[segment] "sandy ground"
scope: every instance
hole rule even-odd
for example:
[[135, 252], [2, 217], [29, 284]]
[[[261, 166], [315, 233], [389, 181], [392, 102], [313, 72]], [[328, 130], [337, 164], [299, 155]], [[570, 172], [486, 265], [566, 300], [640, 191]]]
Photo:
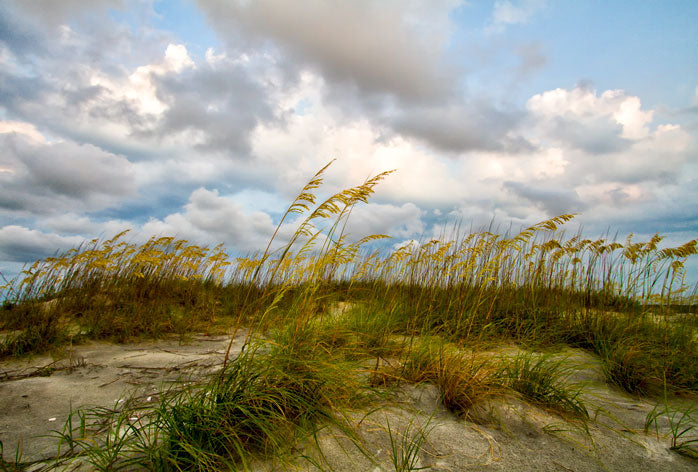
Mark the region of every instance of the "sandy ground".
[[[327, 430], [321, 434], [320, 442], [326, 460], [316, 454], [314, 459], [329, 470], [378, 472], [395, 470], [391, 458], [393, 451], [407, 448], [421, 430], [428, 434], [414, 466], [434, 471], [630, 471], [635, 472], [698, 471], [698, 460], [688, 458], [669, 450], [668, 425], [666, 421], [660, 422], [660, 434], [644, 434], [643, 429], [647, 413], [655, 406], [646, 400], [632, 397], [605, 384], [598, 359], [582, 350], [570, 350], [559, 353], [579, 368], [570, 381], [584, 384], [584, 399], [592, 419], [587, 426], [567, 420], [556, 414], [525, 402], [513, 396], [495, 399], [475, 409], [471, 419], [458, 418], [442, 406], [437, 388], [431, 385], [403, 386], [398, 393], [399, 401], [393, 406], [375, 411], [361, 411], [351, 414], [351, 424], [360, 435], [368, 454], [363, 454], [340, 432]], [[315, 467], [299, 461], [299, 470], [319, 470]], [[259, 470], [276, 470], [260, 466]], [[390, 432], [395, 440], [391, 445]]]
[[[479, 407], [471, 420], [456, 417], [442, 407], [436, 387], [430, 385], [402, 386], [382, 409], [350, 412], [346, 420], [361, 440], [363, 454], [343, 432], [328, 427], [317, 436], [323, 456], [310, 446], [297, 452], [291, 463], [253, 463], [252, 470], [319, 470], [301, 456], [311, 456], [324, 470], [377, 472], [394, 470], [390, 452], [408, 447], [424, 432], [425, 439], [413, 465], [436, 471], [698, 471], [698, 461], [684, 457], [670, 450], [666, 424], [662, 423], [659, 436], [642, 432], [646, 415], [654, 406], [644, 399], [634, 398], [607, 386], [603, 381], [598, 360], [583, 351], [570, 350], [563, 354], [580, 367], [573, 380], [584, 383], [586, 401], [593, 419], [586, 428], [514, 397], [499, 398]], [[61, 430], [70, 410], [90, 406], [114, 407], [126, 398], [136, 396], [142, 401], [157, 402], [158, 393], [174, 382], [195, 379], [220, 367], [229, 339], [225, 336], [194, 336], [187, 344], [172, 340], [121, 345], [93, 343], [75, 347], [71, 354], [57, 361], [49, 356], [0, 362], [0, 440], [4, 443], [6, 460], [12, 459], [16, 447], [21, 447], [24, 462], [52, 457], [56, 452], [56, 439], [46, 436], [53, 430]], [[241, 332], [233, 343], [233, 353], [238, 352], [244, 336]]]
[[[48, 356], [34, 357], [30, 359], [0, 361], [0, 440], [3, 444], [5, 461], [13, 458], [17, 447], [21, 448], [23, 461], [31, 461], [56, 456], [56, 440], [48, 436], [52, 430], [61, 430], [71, 410], [89, 407], [113, 408], [129, 397], [138, 397], [144, 401], [157, 402], [158, 394], [174, 382], [193, 380], [221, 367], [230, 336], [194, 336], [184, 344], [175, 339], [117, 345], [109, 343], [95, 342], [73, 347], [72, 352], [63, 352], [58, 360]], [[244, 338], [244, 333], [238, 333], [231, 350], [233, 355], [238, 352]]]

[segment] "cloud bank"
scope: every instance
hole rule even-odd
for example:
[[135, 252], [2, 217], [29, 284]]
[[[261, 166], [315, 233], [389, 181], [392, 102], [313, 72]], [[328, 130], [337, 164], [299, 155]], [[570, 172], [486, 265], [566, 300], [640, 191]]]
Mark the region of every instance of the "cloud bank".
[[[521, 86], [554, 65], [551, 45], [541, 38], [508, 36], [509, 32], [545, 17], [552, 5], [537, 1], [497, 1], [474, 28], [460, 19], [473, 13], [471, 4], [454, 0], [432, 2], [412, 1], [301, 2], [200, 0], [192, 4], [219, 41], [197, 49], [184, 30], [155, 26], [169, 14], [158, 2], [104, 1], [97, 2], [4, 2], [0, 22], [0, 270], [77, 244], [82, 240], [131, 227], [144, 236], [170, 234], [207, 244], [225, 243], [232, 251], [245, 252], [263, 248], [289, 201], [315, 171], [334, 158], [323, 195], [357, 184], [384, 170], [399, 169], [379, 186], [372, 202], [355, 210], [348, 228], [351, 234], [385, 233], [396, 237], [392, 244], [438, 235], [449, 222], [484, 224], [493, 219], [518, 227], [563, 213], [577, 213], [588, 231], [667, 232], [679, 239], [698, 230], [696, 126], [620, 87], [598, 88], [584, 80], [545, 87], [517, 98]], [[463, 40], [476, 35], [511, 54], [508, 64], [470, 56]], [[518, 88], [510, 90], [494, 83], [476, 95], [472, 84], [495, 73], [514, 77]], [[685, 106], [695, 106], [696, 88], [690, 88]], [[281, 238], [294, 231], [291, 224], [283, 228]]]

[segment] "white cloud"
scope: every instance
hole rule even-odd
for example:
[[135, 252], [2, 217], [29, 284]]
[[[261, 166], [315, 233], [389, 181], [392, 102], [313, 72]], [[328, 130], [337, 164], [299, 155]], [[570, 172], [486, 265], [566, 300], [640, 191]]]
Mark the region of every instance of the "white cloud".
[[190, 195], [189, 201], [184, 207], [184, 211], [171, 214], [162, 220], [152, 219], [142, 226], [142, 232], [146, 235], [171, 235], [205, 244], [214, 244], [225, 243], [228, 247], [243, 251], [257, 250], [262, 249], [273, 233], [275, 226], [270, 216], [262, 211], [256, 211], [248, 212], [237, 203], [228, 198], [220, 196], [217, 190], [207, 190], [203, 188], [199, 188]]
[[138, 111], [143, 114], [161, 115], [168, 107], [157, 97], [157, 88], [153, 77], [172, 73], [176, 74], [181, 73], [184, 69], [191, 68], [195, 66], [185, 46], [180, 44], [169, 44], [161, 62], [142, 66], [139, 67], [125, 79], [115, 78], [99, 70], [93, 70], [89, 79], [89, 85], [103, 88], [103, 95], [116, 102], [123, 101], [135, 104]]
[[71, 212], [67, 212], [42, 219], [41, 226], [47, 228], [56, 233], [64, 235], [68, 234], [73, 235], [83, 235], [91, 237], [99, 235], [108, 238], [122, 231], [135, 228], [134, 224], [128, 221], [120, 220], [95, 221], [84, 215]]
[[528, 100], [527, 107], [535, 122], [536, 130], [534, 141], [549, 139], [559, 143], [564, 143], [594, 153], [619, 151], [649, 136], [650, 132], [648, 125], [653, 119], [653, 110], [643, 111], [639, 97], [627, 95], [623, 90], [608, 90], [599, 95], [595, 91], [582, 87], [576, 87], [570, 90], [560, 88], [535, 95]]
[[642, 112], [641, 107], [641, 103], [639, 97], [628, 97], [620, 103], [617, 111], [613, 113], [613, 118], [624, 128], [621, 137], [632, 140], [639, 140], [648, 136], [649, 132], [647, 124], [651, 122], [653, 117], [653, 111]]
[[500, 31], [507, 25], [521, 24], [526, 23], [541, 9], [545, 7], [546, 0], [521, 0], [518, 2], [514, 2], [507, 0], [497, 0], [494, 5], [492, 16], [492, 25], [491, 30]]
[[384, 234], [399, 238], [404, 238], [422, 234], [427, 227], [421, 219], [425, 212], [412, 203], [405, 203], [401, 205], [369, 203], [364, 205], [358, 205], [352, 212], [346, 231], [352, 240], [356, 240], [371, 234]]
[[37, 130], [35, 125], [27, 122], [11, 121], [0, 121], [0, 134], [18, 133], [27, 137], [39, 143], [46, 143], [45, 137]]
[[0, 259], [20, 262], [31, 261], [50, 256], [59, 251], [65, 251], [77, 246], [85, 240], [78, 236], [66, 237], [53, 233], [45, 233], [38, 230], [16, 225], [9, 225], [0, 228]]
[[320, 104], [316, 104], [312, 114], [290, 118], [285, 126], [259, 126], [252, 137], [252, 152], [262, 164], [260, 172], [279, 192], [292, 199], [310, 176], [332, 158], [338, 158], [327, 174], [328, 192], [361, 184], [367, 178], [387, 170], [398, 169], [397, 174], [390, 176], [377, 187], [377, 196], [396, 202], [409, 201], [432, 206], [450, 201], [462, 194], [464, 189], [458, 173], [453, 171], [458, 165], [448, 160], [439, 159], [437, 155], [415, 142], [398, 136], [386, 138], [368, 121], [345, 121]]

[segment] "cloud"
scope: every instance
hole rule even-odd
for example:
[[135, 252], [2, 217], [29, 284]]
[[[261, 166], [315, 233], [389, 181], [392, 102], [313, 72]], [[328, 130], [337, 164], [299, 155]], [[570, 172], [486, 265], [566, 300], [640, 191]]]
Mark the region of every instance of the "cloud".
[[[57, 55], [34, 59], [30, 67], [0, 72], [0, 101], [11, 116], [39, 125], [44, 129], [79, 142], [88, 142], [115, 153], [123, 153], [139, 160], [164, 154], [186, 154], [187, 150], [224, 153], [230, 157], [247, 158], [249, 135], [260, 121], [277, 119], [277, 112], [270, 102], [275, 96], [277, 83], [269, 79], [275, 68], [274, 64], [210, 54], [200, 63], [195, 62], [184, 45], [172, 42], [163, 44], [158, 57], [152, 57], [150, 62], [129, 68], [125, 66], [114, 69], [113, 64], [103, 67], [90, 56], [90, 38], [83, 33], [76, 32], [69, 58], [65, 48], [58, 48]], [[29, 69], [41, 69], [51, 72], [37, 77]], [[129, 49], [139, 46], [127, 39]], [[71, 68], [64, 68], [65, 61], [71, 61]], [[153, 55], [146, 52], [144, 59]]]
[[467, 104], [457, 104], [450, 106], [419, 108], [411, 109], [388, 120], [396, 132], [413, 136], [422, 139], [439, 150], [457, 153], [475, 150], [507, 150], [513, 152], [533, 148], [523, 137], [509, 134], [522, 120], [525, 114], [512, 110], [498, 109], [487, 103], [481, 101]]
[[[125, 157], [112, 154], [88, 144], [81, 145], [69, 141], [52, 143], [37, 140], [35, 128], [14, 125], [12, 133], [0, 134], [0, 180], [3, 190], [0, 200], [0, 208], [15, 211], [23, 211], [40, 214], [49, 213], [58, 209], [77, 208], [88, 210], [100, 209], [115, 203], [122, 197], [134, 195], [136, 191], [133, 166]], [[28, 134], [19, 133], [23, 128]], [[5, 130], [10, 127], [4, 123]]]
[[40, 133], [34, 125], [30, 123], [15, 121], [0, 121], [0, 135], [5, 134], [17, 134], [22, 135], [32, 141], [39, 143], [46, 143], [44, 136]]
[[167, 216], [162, 220], [152, 219], [142, 226], [142, 233], [149, 235], [172, 235], [201, 243], [210, 244], [225, 243], [227, 247], [236, 249], [240, 251], [249, 251], [263, 249], [263, 245], [269, 240], [275, 228], [272, 219], [267, 213], [260, 211], [247, 212], [242, 206], [228, 198], [220, 196], [217, 190], [208, 190], [204, 188], [200, 188], [191, 193], [188, 203], [184, 207], [184, 211], [171, 214]]
[[548, 120], [547, 125], [549, 129], [546, 135], [553, 139], [556, 144], [565, 144], [591, 154], [605, 154], [629, 149], [631, 143], [622, 137], [622, 126], [611, 117], [599, 116], [580, 119], [576, 117], [557, 116]]
[[335, 118], [351, 121], [368, 119], [387, 132], [413, 136], [440, 150], [457, 153], [478, 149], [530, 149], [531, 145], [519, 136], [509, 136], [524, 114], [518, 110], [504, 110], [484, 101], [463, 98], [458, 70], [442, 56], [450, 41], [453, 28], [449, 14], [461, 4], [457, 1], [426, 2], [368, 1], [336, 3], [308, 1], [290, 4], [276, 0], [253, 2], [227, 2], [200, 0], [199, 4], [221, 36], [227, 39], [231, 50], [242, 50], [248, 55], [265, 53], [289, 72], [282, 78], [281, 86], [293, 89], [309, 75], [319, 77], [314, 81], [321, 92], [317, 98], [336, 108]]
[[647, 137], [649, 133], [648, 123], [652, 121], [654, 111], [642, 111], [639, 97], [627, 95], [623, 90], [606, 90], [598, 97], [596, 91], [582, 86], [578, 86], [570, 90], [560, 88], [535, 95], [528, 100], [527, 109], [541, 121], [563, 119], [572, 120], [579, 125], [587, 125], [592, 129], [597, 120], [611, 120], [620, 126], [618, 137], [631, 141], [636, 141]]
[[16, 10], [46, 26], [58, 26], [80, 15], [94, 15], [95, 12], [100, 12], [104, 11], [108, 8], [114, 8], [119, 9], [124, 7], [124, 0], [93, 0], [87, 3], [81, 0], [63, 0], [59, 1], [31, 0], [8, 0], [6, 3]]
[[131, 14], [131, 26], [135, 29], [153, 13], [149, 3], [117, 0], [98, 0], [87, 2], [76, 0], [47, 1], [41, 0], [6, 0], [0, 8], [0, 32], [0, 44], [4, 42], [20, 63], [29, 64], [36, 60], [41, 60], [44, 71], [51, 66], [59, 76], [71, 72], [63, 66], [67, 58], [73, 65], [84, 58], [92, 65], [112, 67], [116, 58], [127, 64], [131, 58], [152, 50], [163, 39], [157, 34], [148, 34], [147, 30], [142, 31], [143, 41], [133, 36], [128, 25], [115, 23], [110, 16], [111, 11], [123, 9], [128, 4]]
[[500, 31], [505, 27], [509, 25], [522, 24], [529, 22], [533, 15], [546, 6], [546, 0], [522, 0], [517, 3], [507, 0], [497, 0], [494, 5], [492, 16], [492, 23], [491, 30]]
[[21, 19], [13, 15], [7, 2], [0, 5], [0, 45], [7, 51], [13, 51], [15, 58], [19, 60], [26, 55], [35, 53], [41, 50], [45, 47], [44, 40], [36, 29], [25, 19]]
[[0, 259], [8, 261], [23, 262], [30, 262], [50, 256], [58, 252], [62, 252], [77, 246], [85, 240], [79, 236], [65, 237], [52, 233], [46, 233], [33, 229], [22, 226], [11, 225], [0, 228]]
[[525, 76], [530, 74], [535, 71], [544, 67], [548, 63], [548, 59], [543, 49], [543, 45], [539, 42], [529, 42], [522, 44], [515, 49], [515, 53], [521, 61], [517, 69], [519, 80]]
[[223, 152], [229, 155], [239, 155], [246, 156], [249, 149], [249, 136], [260, 121], [274, 119], [272, 107], [268, 102], [269, 94], [264, 86], [252, 77], [250, 71], [238, 62], [229, 60], [219, 60], [204, 63], [175, 74], [156, 76], [157, 96], [164, 106], [161, 119], [156, 127], [148, 132], [163, 137], [171, 134], [184, 133], [192, 137], [192, 147], [203, 150]]
[[429, 101], [446, 97], [452, 92], [455, 78], [441, 60], [451, 26], [448, 13], [461, 2], [452, 0], [430, 2], [374, 1], [339, 2], [307, 1], [289, 3], [282, 0], [237, 1], [199, 0], [198, 3], [221, 36], [227, 39], [232, 49], [239, 47], [241, 39], [261, 44], [268, 40], [299, 63], [299, 67], [309, 66], [318, 68], [327, 80], [339, 84], [351, 82], [366, 94], [381, 93], [393, 94], [407, 101]]
[[[42, 129], [78, 142], [88, 142], [115, 152], [153, 147], [152, 141], [145, 146], [132, 138], [132, 132], [156, 125], [154, 105], [158, 104], [150, 79], [155, 74], [176, 74], [188, 65], [185, 47], [168, 41], [165, 34], [149, 33], [133, 34], [141, 25], [136, 22], [130, 25], [113, 21], [107, 13], [107, 6], [120, 6], [121, 2], [93, 2], [84, 6], [79, 2], [50, 2], [28, 1], [5, 3], [8, 21], [15, 29], [22, 28], [32, 35], [31, 44], [23, 37], [15, 41], [0, 41], [0, 101], [8, 118], [30, 122]], [[148, 11], [146, 4], [130, 5]]]
[[505, 181], [503, 184], [504, 189], [519, 197], [523, 198], [534, 204], [538, 207], [544, 210], [549, 217], [565, 214], [582, 212], [587, 208], [587, 204], [582, 201], [574, 190], [554, 189], [547, 189], [539, 185], [530, 185], [520, 182]]
[[623, 90], [608, 90], [598, 95], [596, 91], [583, 86], [578, 86], [569, 90], [560, 88], [534, 95], [527, 102], [530, 122], [535, 129], [535, 143], [569, 147], [594, 155], [625, 152], [629, 150], [639, 143], [652, 138], [650, 127], [653, 118], [654, 110], [643, 110], [639, 97], [627, 95]]
[[42, 219], [41, 226], [59, 234], [101, 236], [110, 237], [118, 233], [127, 229], [134, 229], [136, 225], [131, 222], [119, 220], [95, 221], [84, 215], [71, 212], [54, 215]]
[[367, 235], [374, 234], [385, 234], [399, 238], [404, 238], [423, 233], [426, 227], [421, 217], [426, 213], [413, 203], [405, 203], [401, 205], [370, 203], [358, 206], [353, 210], [348, 224], [346, 233], [350, 235], [350, 240], [357, 240]]

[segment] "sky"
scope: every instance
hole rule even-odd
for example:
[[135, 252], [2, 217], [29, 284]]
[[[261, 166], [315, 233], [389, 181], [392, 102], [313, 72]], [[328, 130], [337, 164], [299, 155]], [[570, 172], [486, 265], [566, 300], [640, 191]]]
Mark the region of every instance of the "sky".
[[[9, 279], [27, 263], [63, 251], [95, 237], [107, 238], [128, 227], [134, 240], [168, 235], [207, 245], [223, 243], [232, 255], [263, 249], [288, 205], [311, 176], [332, 159], [337, 159], [327, 171], [325, 194], [353, 186], [382, 171], [397, 169], [378, 186], [370, 202], [355, 209], [347, 231], [356, 239], [369, 234], [390, 234], [394, 246], [442, 234], [455, 223], [478, 229], [494, 221], [498, 227], [519, 229], [560, 214], [577, 213], [567, 231], [592, 237], [634, 234], [638, 241], [660, 232], [669, 246], [698, 238], [698, 4], [693, 0], [640, 1], [506, 0], [169, 0], [0, 0], [0, 272]], [[292, 220], [280, 231], [280, 242], [296, 229]], [[698, 280], [698, 263], [689, 263], [689, 280]]]

